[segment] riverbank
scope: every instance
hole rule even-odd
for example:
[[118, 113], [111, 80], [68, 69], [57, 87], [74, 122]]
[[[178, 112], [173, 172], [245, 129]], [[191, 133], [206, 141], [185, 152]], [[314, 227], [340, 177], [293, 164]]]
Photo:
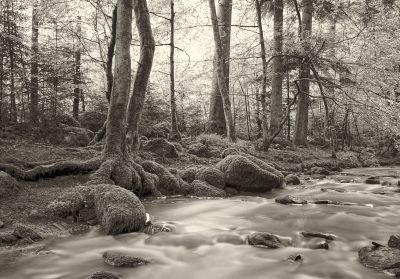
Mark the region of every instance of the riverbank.
[[[218, 137], [203, 135], [196, 138], [187, 138], [178, 144], [173, 144], [173, 152], [170, 151], [171, 146], [165, 146], [164, 142], [145, 142], [142, 149], [139, 153], [140, 158], [156, 162], [168, 168], [171, 173], [181, 174], [189, 168], [214, 167], [226, 154], [235, 153], [250, 154], [273, 166], [285, 175], [293, 174], [300, 179], [301, 185], [310, 181], [324, 179], [327, 175], [339, 173], [342, 169], [366, 166], [377, 166], [382, 162], [386, 164], [384, 160], [377, 158], [368, 149], [360, 152], [338, 152], [338, 159], [332, 159], [329, 152], [318, 147], [296, 148], [289, 146], [284, 142], [275, 144], [268, 153], [257, 151], [252, 142], [240, 141], [234, 145]], [[44, 179], [32, 182], [18, 181], [18, 190], [0, 198], [0, 253], [9, 253], [14, 250], [13, 255], [18, 255], [17, 251], [25, 251], [38, 245], [29, 235], [25, 237], [16, 237], [10, 240], [10, 236], [15, 236], [15, 228], [21, 225], [31, 229], [45, 239], [51, 239], [69, 236], [89, 232], [97, 222], [90, 222], [80, 216], [61, 218], [49, 214], [47, 206], [53, 201], [67, 192], [72, 187], [85, 184], [89, 178], [89, 174], [80, 174]], [[26, 167], [33, 162], [45, 162], [50, 163], [62, 160], [86, 160], [101, 155], [102, 145], [92, 147], [78, 148], [62, 147], [24, 141], [10, 141], [2, 140], [0, 151], [0, 161]], [[239, 191], [229, 193], [233, 195], [240, 195]], [[9, 256], [0, 258], [9, 260]]]

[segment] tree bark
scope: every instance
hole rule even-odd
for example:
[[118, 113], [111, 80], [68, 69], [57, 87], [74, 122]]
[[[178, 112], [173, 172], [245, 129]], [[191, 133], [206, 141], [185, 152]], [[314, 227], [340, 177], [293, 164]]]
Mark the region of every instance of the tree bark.
[[267, 81], [267, 66], [266, 53], [264, 37], [263, 29], [262, 24], [262, 20], [261, 5], [259, 0], [255, 0], [258, 26], [259, 32], [259, 36], [261, 52], [261, 56], [263, 72], [262, 89], [260, 98], [262, 109], [262, 128], [263, 146], [266, 147], [269, 141], [268, 127], [267, 110], [266, 97], [267, 91], [266, 93]]
[[181, 135], [179, 131], [177, 117], [176, 103], [175, 92], [175, 77], [174, 56], [175, 52], [174, 35], [175, 14], [174, 7], [174, 0], [171, 0], [170, 3], [171, 16], [170, 21], [170, 92], [171, 114], [171, 131], [169, 136], [170, 140], [181, 141]]
[[128, 114], [128, 128], [127, 132], [128, 146], [134, 150], [139, 148], [139, 125], [141, 118], [147, 87], [152, 66], [155, 48], [155, 44], [152, 31], [147, 3], [145, 0], [133, 0], [133, 6], [136, 18], [136, 24], [139, 32], [140, 42], [140, 57], [134, 83], [133, 90], [129, 105]]
[[39, 26], [38, 12], [37, 5], [34, 3], [32, 13], [32, 26], [31, 49], [31, 75], [30, 98], [30, 121], [35, 124], [38, 123], [38, 104], [39, 100], [38, 91], [39, 87], [38, 78], [38, 50], [39, 44], [38, 46], [39, 31], [38, 24]]
[[126, 112], [129, 94], [131, 79], [131, 68], [130, 47], [132, 36], [132, 0], [118, 0], [117, 17], [117, 23], [115, 59], [115, 76], [114, 78], [107, 123], [106, 142], [104, 152], [104, 158], [123, 158], [127, 155], [126, 148]]
[[[294, 145], [307, 145], [308, 119], [309, 98], [310, 78], [310, 66], [308, 62], [307, 63], [308, 58], [305, 58], [303, 62], [300, 66], [299, 75], [299, 86], [300, 92], [297, 105], [296, 115], [296, 119], [294, 135]], [[304, 0], [303, 6], [302, 17], [302, 32], [301, 37], [303, 48], [304, 53], [310, 50], [310, 38], [312, 31], [313, 0]]]
[[[226, 134], [226, 124], [223, 105], [218, 80], [218, 66], [217, 55], [215, 52], [213, 65], [214, 69], [213, 71], [212, 90], [210, 98], [210, 104], [208, 132], [224, 135]], [[232, 6], [232, 0], [218, 0], [218, 12], [217, 16], [223, 51], [224, 67], [224, 73], [226, 85], [229, 91], [230, 57], [230, 46], [231, 28]]]
[[[278, 56], [273, 59], [272, 64], [272, 71], [273, 77], [272, 77], [271, 100], [271, 111], [270, 126], [269, 131], [271, 135], [275, 133], [279, 126], [282, 120], [283, 115], [282, 106], [282, 87], [284, 71], [283, 70], [283, 56]], [[283, 0], [274, 0], [274, 40], [273, 55], [282, 54], [283, 38]]]
[[112, 92], [113, 78], [113, 73], [112, 68], [115, 49], [116, 37], [116, 32], [117, 12], [117, 6], [115, 6], [113, 12], [112, 20], [111, 35], [110, 42], [108, 48], [106, 66], [106, 76], [107, 82], [106, 97], [108, 102], [110, 102], [111, 92]]
[[[213, 28], [214, 39], [216, 51], [218, 82], [219, 89], [223, 104], [224, 113], [225, 119], [226, 124], [227, 136], [229, 140], [235, 142], [236, 140], [236, 134], [233, 120], [232, 116], [231, 105], [229, 95], [229, 90], [226, 83], [225, 68], [224, 50], [223, 45], [221, 40], [220, 31], [218, 27], [218, 21], [216, 13], [215, 4], [215, 0], [209, 0], [209, 3]], [[227, 36], [224, 33], [223, 36]]]
[[[76, 50], [75, 53], [75, 65], [74, 84], [75, 88], [74, 89], [73, 110], [73, 114], [74, 118], [79, 119], [79, 112], [80, 96], [81, 76], [81, 50], [79, 42]], [[81, 38], [81, 18], [82, 17], [78, 16], [77, 21], [77, 36]]]

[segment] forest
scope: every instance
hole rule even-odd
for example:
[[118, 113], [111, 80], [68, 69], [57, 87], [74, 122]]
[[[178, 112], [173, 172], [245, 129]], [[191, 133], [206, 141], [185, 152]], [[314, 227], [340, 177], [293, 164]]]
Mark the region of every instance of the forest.
[[0, 0], [0, 278], [15, 279], [71, 278], [104, 279], [129, 278], [291, 278], [302, 279], [373, 278], [400, 277], [400, 32], [400, 0], [110, 0]]

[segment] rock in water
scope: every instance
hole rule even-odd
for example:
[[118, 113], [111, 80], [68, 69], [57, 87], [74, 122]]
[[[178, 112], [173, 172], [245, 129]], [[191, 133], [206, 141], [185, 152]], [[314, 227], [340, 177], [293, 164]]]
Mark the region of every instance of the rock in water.
[[366, 179], [365, 182], [367, 184], [380, 184], [380, 182], [379, 178], [375, 177], [370, 177]]
[[257, 232], [250, 234], [247, 238], [247, 240], [248, 244], [254, 246], [264, 248], [270, 248], [274, 249], [281, 248], [285, 246], [282, 242], [282, 240], [277, 236], [267, 232]]
[[283, 175], [278, 171], [266, 163], [254, 157], [250, 158], [239, 155], [229, 155], [217, 164], [217, 166], [225, 175], [226, 185], [234, 188], [240, 191], [249, 192], [266, 192], [283, 185]]
[[300, 179], [299, 178], [299, 177], [293, 174], [290, 174], [286, 176], [285, 180], [287, 185], [300, 185], [301, 183]]
[[19, 239], [29, 238], [33, 240], [34, 241], [38, 241], [42, 240], [42, 238], [40, 234], [39, 234], [31, 228], [24, 225], [17, 225], [14, 230], [13, 235]]
[[361, 263], [367, 267], [373, 268], [382, 271], [395, 269], [400, 267], [400, 249], [398, 249], [387, 247], [368, 246], [361, 249], [358, 254]]
[[116, 267], [136, 267], [148, 264], [151, 262], [147, 260], [142, 258], [123, 254], [115, 252], [107, 251], [103, 254], [103, 258], [105, 262], [109, 265]]
[[274, 200], [278, 203], [287, 205], [288, 204], [307, 204], [308, 202], [308, 201], [301, 198], [289, 195], [283, 197], [277, 198]]
[[120, 279], [121, 277], [111, 272], [105, 271], [99, 271], [101, 272], [96, 272], [92, 274], [88, 277], [85, 279]]
[[147, 142], [142, 148], [143, 150], [152, 152], [160, 156], [170, 158], [175, 158], [179, 157], [178, 153], [174, 145], [166, 140], [162, 138], [156, 138], [158, 139], [153, 139]]
[[211, 185], [206, 182], [199, 180], [194, 180], [189, 187], [189, 190], [187, 191], [187, 195], [190, 195], [198, 197], [226, 197], [226, 192], [223, 190], [219, 188], [215, 187]]
[[118, 186], [105, 184], [96, 186], [94, 198], [97, 217], [104, 233], [113, 235], [138, 231], [144, 228], [146, 220], [146, 213], [143, 205], [135, 194], [125, 189]]
[[388, 246], [391, 248], [393, 248], [400, 249], [400, 235], [392, 235], [389, 240], [388, 242]]
[[337, 239], [337, 236], [333, 234], [317, 232], [301, 232], [302, 235], [307, 238], [321, 238], [332, 241]]
[[0, 171], [0, 198], [5, 197], [12, 196], [19, 192], [19, 187], [18, 183], [13, 177], [6, 173], [2, 171]]

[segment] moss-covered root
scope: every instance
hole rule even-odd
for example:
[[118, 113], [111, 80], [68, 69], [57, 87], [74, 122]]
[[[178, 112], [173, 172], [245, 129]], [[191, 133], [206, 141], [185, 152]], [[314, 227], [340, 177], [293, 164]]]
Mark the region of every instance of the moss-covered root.
[[94, 201], [96, 213], [102, 229], [105, 234], [114, 235], [122, 233], [136, 232], [144, 228], [146, 220], [145, 208], [136, 195], [129, 191], [120, 187], [113, 185], [103, 184], [105, 185], [96, 185], [94, 191]]
[[184, 194], [184, 190], [182, 189], [178, 179], [167, 169], [163, 166], [155, 162], [151, 161], [144, 161], [140, 163], [144, 170], [157, 176], [159, 180], [157, 188], [164, 195], [171, 195]]
[[97, 170], [103, 161], [101, 157], [97, 157], [90, 160], [85, 161], [81, 162], [77, 161], [62, 161], [54, 163], [42, 165], [37, 166], [31, 169], [24, 169], [15, 165], [11, 164], [4, 163], [0, 163], [0, 170], [7, 173], [15, 178], [22, 180], [30, 181], [34, 181], [38, 180], [42, 178], [50, 178], [63, 175], [69, 175], [74, 174], [85, 173]]

